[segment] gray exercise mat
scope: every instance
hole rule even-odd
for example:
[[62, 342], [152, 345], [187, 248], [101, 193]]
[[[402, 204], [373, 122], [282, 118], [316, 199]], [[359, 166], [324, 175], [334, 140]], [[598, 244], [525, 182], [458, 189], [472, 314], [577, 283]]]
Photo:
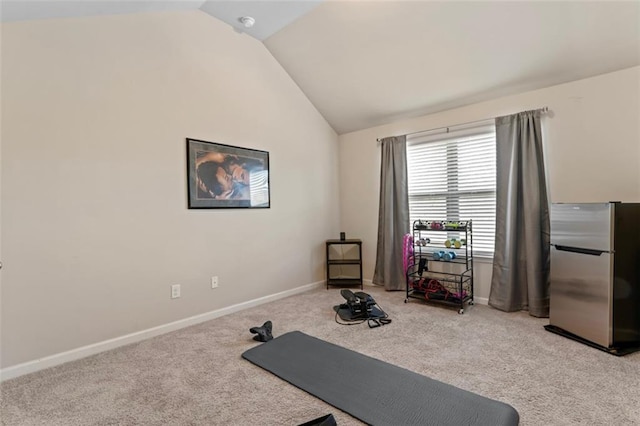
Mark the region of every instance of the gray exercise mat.
[[455, 387], [299, 332], [294, 330], [244, 352], [242, 357], [309, 393], [368, 424], [396, 426], [411, 425], [480, 425], [485, 426], [518, 425], [519, 416], [516, 410], [509, 405]]

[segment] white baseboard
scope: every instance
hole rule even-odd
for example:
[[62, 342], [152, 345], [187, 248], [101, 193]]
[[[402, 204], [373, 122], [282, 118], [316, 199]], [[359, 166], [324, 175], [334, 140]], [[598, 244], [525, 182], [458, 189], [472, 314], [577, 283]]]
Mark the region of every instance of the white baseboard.
[[31, 361], [8, 367], [0, 370], [0, 382], [38, 371], [119, 347], [180, 329], [263, 304], [304, 292], [324, 285], [325, 281], [323, 280], [292, 289], [212, 311], [126, 335], [85, 346]]

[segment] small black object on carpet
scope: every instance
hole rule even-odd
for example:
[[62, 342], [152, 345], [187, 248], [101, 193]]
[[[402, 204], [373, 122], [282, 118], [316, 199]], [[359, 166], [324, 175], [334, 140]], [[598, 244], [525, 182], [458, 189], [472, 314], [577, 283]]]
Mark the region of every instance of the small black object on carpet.
[[253, 334], [257, 334], [253, 338], [254, 340], [262, 342], [266, 342], [273, 339], [272, 330], [272, 321], [266, 321], [262, 326], [258, 327], [252, 327], [249, 331]]
[[332, 414], [328, 414], [328, 415], [323, 416], [304, 423], [297, 426], [337, 426], [335, 419]]

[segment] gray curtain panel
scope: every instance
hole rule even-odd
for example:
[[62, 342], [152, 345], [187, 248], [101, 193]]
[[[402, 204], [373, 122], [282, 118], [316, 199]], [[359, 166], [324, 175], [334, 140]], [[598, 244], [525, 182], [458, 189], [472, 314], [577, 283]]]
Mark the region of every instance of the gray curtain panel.
[[541, 109], [496, 118], [497, 177], [496, 200], [496, 221], [495, 248], [489, 305], [504, 311], [528, 310], [531, 316], [542, 317], [549, 317], [549, 278], [550, 248], [549, 209], [547, 197], [540, 121]]
[[386, 290], [404, 290], [406, 285], [403, 267], [403, 237], [409, 230], [409, 214], [406, 145], [406, 136], [384, 138], [380, 141], [382, 150], [379, 213], [377, 251], [373, 283], [384, 286]]

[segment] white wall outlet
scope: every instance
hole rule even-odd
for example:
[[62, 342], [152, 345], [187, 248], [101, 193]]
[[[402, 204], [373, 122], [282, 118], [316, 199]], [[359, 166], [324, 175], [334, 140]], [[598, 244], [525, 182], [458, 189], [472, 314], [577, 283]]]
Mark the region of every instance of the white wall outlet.
[[218, 288], [218, 276], [214, 276], [212, 277], [211, 278], [211, 289]]
[[171, 288], [171, 298], [173, 299], [182, 297], [181, 296], [181, 287], [178, 283], [178, 285], [172, 285]]

